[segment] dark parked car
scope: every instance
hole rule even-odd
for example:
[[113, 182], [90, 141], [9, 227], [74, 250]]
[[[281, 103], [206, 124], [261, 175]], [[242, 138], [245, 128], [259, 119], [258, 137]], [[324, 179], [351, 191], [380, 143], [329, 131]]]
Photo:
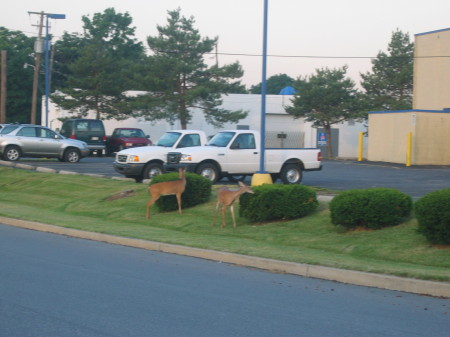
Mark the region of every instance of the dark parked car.
[[109, 155], [115, 152], [121, 151], [128, 148], [146, 146], [152, 145], [149, 135], [145, 135], [142, 129], [136, 128], [116, 128], [113, 132], [112, 136], [107, 139], [106, 148], [106, 154]]
[[90, 148], [91, 153], [96, 152], [100, 157], [102, 154], [106, 147], [106, 137], [104, 125], [101, 120], [91, 119], [69, 119], [64, 121], [60, 132], [63, 136], [68, 138], [80, 140], [87, 143], [89, 150]]
[[59, 160], [74, 163], [78, 162], [80, 159], [89, 155], [89, 150], [86, 143], [81, 141], [66, 138], [54, 131], [46, 127], [36, 125], [22, 124], [9, 124], [2, 127], [0, 133], [0, 157], [8, 161], [17, 161], [21, 157], [35, 157], [58, 158]]

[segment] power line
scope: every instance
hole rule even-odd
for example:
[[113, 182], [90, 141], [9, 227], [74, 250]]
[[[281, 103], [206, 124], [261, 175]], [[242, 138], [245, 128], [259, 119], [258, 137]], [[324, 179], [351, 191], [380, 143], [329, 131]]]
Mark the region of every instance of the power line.
[[[375, 59], [379, 56], [330, 56], [308, 55], [286, 55], [272, 54], [268, 54], [267, 57], [290, 58], [302, 58], [325, 59]], [[239, 53], [218, 53], [218, 55], [231, 56], [242, 56], [257, 57], [261, 57], [261, 54]], [[431, 58], [450, 58], [450, 55], [432, 55], [428, 56], [413, 56], [414, 59]], [[390, 58], [399, 57], [406, 57], [403, 55], [399, 56], [385, 55]], [[205, 54], [216, 55], [216, 53], [207, 53]]]

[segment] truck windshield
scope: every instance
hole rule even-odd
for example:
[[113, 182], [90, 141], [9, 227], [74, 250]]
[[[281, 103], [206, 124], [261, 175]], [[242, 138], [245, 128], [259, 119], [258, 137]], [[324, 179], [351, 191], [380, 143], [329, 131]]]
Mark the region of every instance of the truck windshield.
[[220, 132], [216, 134], [207, 144], [209, 146], [226, 147], [235, 134], [235, 132]]
[[174, 145], [181, 135], [181, 133], [175, 132], [167, 132], [159, 139], [156, 145], [158, 146], [167, 147], [171, 147]]

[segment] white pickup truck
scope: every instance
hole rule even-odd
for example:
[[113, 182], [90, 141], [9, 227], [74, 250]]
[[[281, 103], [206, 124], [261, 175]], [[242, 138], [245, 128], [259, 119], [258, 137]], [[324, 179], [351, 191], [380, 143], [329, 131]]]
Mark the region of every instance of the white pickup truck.
[[[243, 130], [228, 130], [217, 133], [204, 147], [193, 147], [176, 152], [168, 152], [167, 161], [163, 168], [168, 172], [175, 171], [180, 166], [186, 167], [187, 171], [194, 172], [206, 177], [214, 183], [225, 176], [232, 181], [240, 180], [260, 170], [260, 135], [259, 131]], [[321, 151], [315, 148], [301, 149], [269, 149], [265, 148], [265, 171], [271, 174], [273, 182], [279, 178], [286, 184], [299, 184], [302, 179], [303, 171], [314, 171], [321, 170]]]
[[206, 144], [207, 140], [206, 134], [202, 131], [196, 130], [173, 130], [165, 133], [154, 146], [147, 146], [131, 148], [117, 152], [113, 166], [116, 172], [124, 175], [129, 178], [134, 178], [138, 183], [144, 179], [149, 179], [154, 176], [163, 173], [163, 165], [166, 160], [168, 151], [193, 146], [201, 146]]

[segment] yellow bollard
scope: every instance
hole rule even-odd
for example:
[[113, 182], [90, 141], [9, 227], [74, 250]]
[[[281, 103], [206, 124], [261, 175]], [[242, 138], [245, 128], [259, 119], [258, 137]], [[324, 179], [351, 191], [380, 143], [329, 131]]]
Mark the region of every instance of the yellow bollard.
[[273, 184], [273, 182], [270, 174], [268, 173], [256, 173], [252, 175], [251, 186], [259, 186], [265, 184]]
[[358, 155], [358, 161], [362, 161], [363, 159], [363, 138], [364, 132], [359, 132], [359, 138]]
[[412, 148], [412, 132], [409, 132], [407, 135], [407, 152], [406, 165], [407, 167], [411, 166]]

